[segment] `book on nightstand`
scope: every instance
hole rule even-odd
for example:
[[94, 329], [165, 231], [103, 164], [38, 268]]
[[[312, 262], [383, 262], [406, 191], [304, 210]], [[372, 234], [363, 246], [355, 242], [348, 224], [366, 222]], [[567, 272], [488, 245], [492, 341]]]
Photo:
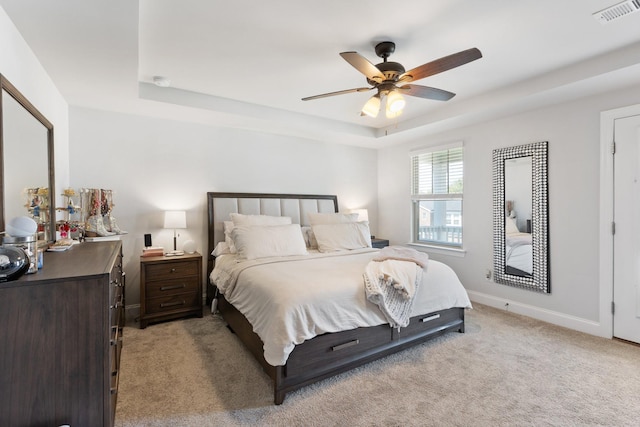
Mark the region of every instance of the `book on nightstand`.
[[162, 256], [164, 255], [164, 247], [151, 246], [149, 247], [145, 247], [144, 246], [142, 255], [143, 257]]

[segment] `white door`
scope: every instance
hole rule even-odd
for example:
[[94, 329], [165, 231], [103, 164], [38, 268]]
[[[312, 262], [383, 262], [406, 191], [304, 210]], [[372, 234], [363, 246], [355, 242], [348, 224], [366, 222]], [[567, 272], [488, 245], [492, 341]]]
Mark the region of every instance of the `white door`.
[[613, 290], [614, 313], [613, 320], [613, 336], [619, 338], [640, 343], [640, 116], [632, 116], [615, 120], [614, 136], [615, 144], [614, 167], [614, 219], [615, 225], [613, 267], [614, 271]]

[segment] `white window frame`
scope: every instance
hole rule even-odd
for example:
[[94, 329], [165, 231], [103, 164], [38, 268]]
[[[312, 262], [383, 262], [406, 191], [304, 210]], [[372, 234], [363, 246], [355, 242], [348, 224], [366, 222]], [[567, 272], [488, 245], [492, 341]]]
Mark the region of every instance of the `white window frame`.
[[[464, 218], [463, 206], [464, 184], [464, 143], [461, 141], [450, 144], [427, 147], [416, 150], [410, 151], [411, 195], [411, 199], [412, 207], [411, 211], [412, 231], [412, 236], [410, 244], [415, 245], [428, 247], [434, 249], [464, 253], [463, 249], [464, 235], [462, 225]], [[422, 194], [418, 192], [418, 185], [414, 167], [415, 158], [421, 155], [451, 150], [451, 149], [462, 148], [462, 172], [463, 188], [462, 193], [436, 193], [430, 192]], [[459, 242], [453, 241], [447, 242], [440, 240], [419, 240], [419, 229], [420, 213], [419, 209], [420, 201], [450, 201], [460, 201], [460, 225], [459, 230], [452, 234], [456, 236], [459, 232]]]

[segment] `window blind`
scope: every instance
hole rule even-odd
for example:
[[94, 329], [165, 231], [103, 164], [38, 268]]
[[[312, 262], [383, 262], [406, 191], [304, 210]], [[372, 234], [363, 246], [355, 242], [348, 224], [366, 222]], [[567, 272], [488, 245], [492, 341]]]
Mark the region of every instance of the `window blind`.
[[412, 155], [411, 159], [412, 165], [412, 198], [418, 198], [427, 197], [431, 199], [445, 198], [457, 198], [461, 196], [463, 192], [463, 146], [453, 148], [429, 152], [424, 152]]

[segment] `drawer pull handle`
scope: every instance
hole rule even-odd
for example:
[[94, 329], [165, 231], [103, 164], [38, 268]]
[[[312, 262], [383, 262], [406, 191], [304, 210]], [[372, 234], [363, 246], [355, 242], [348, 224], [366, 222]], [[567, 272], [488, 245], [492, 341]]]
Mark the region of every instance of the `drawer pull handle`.
[[337, 345], [332, 347], [332, 351], [337, 351], [359, 344], [359, 340], [357, 339], [354, 340], [343, 344]]
[[161, 303], [160, 306], [162, 308], [172, 307], [175, 306], [184, 305], [185, 303], [184, 299], [183, 301], [179, 302], [165, 303]]
[[421, 322], [426, 322], [440, 318], [440, 314], [435, 314], [437, 315], [434, 315], [421, 319]]
[[171, 268], [170, 273], [175, 273], [176, 271], [176, 269], [175, 268]]
[[184, 288], [187, 286], [184, 284], [177, 284], [179, 285], [163, 286], [159, 289], [162, 291], [178, 289]]

